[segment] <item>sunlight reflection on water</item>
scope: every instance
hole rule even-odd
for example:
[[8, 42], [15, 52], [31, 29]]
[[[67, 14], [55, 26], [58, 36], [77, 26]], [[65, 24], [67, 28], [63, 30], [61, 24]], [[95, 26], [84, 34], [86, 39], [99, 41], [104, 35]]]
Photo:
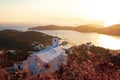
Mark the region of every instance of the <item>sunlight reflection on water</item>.
[[84, 33], [75, 31], [71, 31], [67, 30], [68, 31], [64, 30], [36, 30], [40, 32], [41, 32], [54, 36], [57, 34], [57, 36], [68, 41], [69, 41], [70, 45], [69, 43], [69, 47], [71, 45], [77, 45], [82, 44], [88, 42], [92, 42], [94, 45], [99, 46], [106, 48], [112, 49], [117, 50], [115, 49], [120, 49], [120, 36], [113, 36], [101, 34], [93, 33]]
[[112, 36], [104, 35], [100, 35], [99, 44], [101, 46], [106, 48], [115, 49], [120, 49], [120, 38], [116, 38]]

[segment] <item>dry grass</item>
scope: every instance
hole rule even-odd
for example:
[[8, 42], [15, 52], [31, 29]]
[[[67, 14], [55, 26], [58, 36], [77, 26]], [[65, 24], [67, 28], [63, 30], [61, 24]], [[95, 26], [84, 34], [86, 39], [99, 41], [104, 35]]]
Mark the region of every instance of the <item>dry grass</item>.
[[[61, 65], [61, 66], [60, 70], [53, 73], [48, 73], [46, 72], [45, 74], [41, 75], [36, 75], [36, 76], [29, 73], [27, 73], [23, 72], [17, 75], [16, 74], [12, 75], [7, 73], [4, 69], [0, 69], [1, 74], [0, 75], [0, 80], [120, 80], [120, 67], [119, 67], [116, 65], [110, 62], [110, 57], [113, 55], [110, 55], [109, 50], [105, 51], [105, 49], [104, 48], [102, 52], [101, 50], [103, 49], [98, 50], [98, 53], [94, 53], [93, 54], [94, 50], [87, 51], [83, 48], [80, 46], [76, 46], [78, 47], [74, 47], [71, 49], [73, 53], [71, 54], [67, 53], [68, 55], [68, 64], [66, 65]], [[48, 68], [51, 66], [47, 64], [46, 63], [46, 68]], [[93, 48], [96, 49], [96, 47]], [[97, 52], [97, 50], [94, 51]]]

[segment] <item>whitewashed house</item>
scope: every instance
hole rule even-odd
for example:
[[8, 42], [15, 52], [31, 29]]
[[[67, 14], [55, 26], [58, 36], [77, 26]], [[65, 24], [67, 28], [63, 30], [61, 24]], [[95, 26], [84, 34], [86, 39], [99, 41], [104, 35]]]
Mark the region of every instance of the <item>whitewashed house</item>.
[[[29, 55], [27, 59], [24, 63], [23, 65], [23, 67], [24, 65], [23, 70], [28, 70], [34, 74], [40, 74], [46, 72], [53, 72], [57, 70], [59, 70], [60, 65], [63, 64], [67, 64], [67, 53], [66, 55], [65, 50], [61, 49], [59, 46], [59, 40], [58, 38], [54, 38], [53, 40], [52, 38], [52, 46], [50, 46], [45, 49], [38, 52], [34, 52], [34, 54]], [[49, 67], [46, 67], [46, 65], [49, 65]]]
[[34, 50], [39, 51], [42, 49], [39, 45], [38, 45], [34, 47]]
[[90, 50], [91, 46], [92, 48], [92, 43], [91, 42], [87, 42], [85, 45], [87, 50]]
[[13, 54], [15, 54], [15, 50], [9, 50], [6, 52]]

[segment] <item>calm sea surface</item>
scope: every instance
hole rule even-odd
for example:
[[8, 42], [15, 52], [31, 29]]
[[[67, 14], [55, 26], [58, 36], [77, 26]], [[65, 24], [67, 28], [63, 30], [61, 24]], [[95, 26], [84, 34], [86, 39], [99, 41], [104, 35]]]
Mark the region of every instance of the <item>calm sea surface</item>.
[[88, 42], [93, 42], [91, 43], [97, 46], [100, 46], [105, 48], [114, 49], [115, 50], [120, 49], [120, 36], [113, 36], [101, 34], [93, 33], [85, 33], [74, 31], [59, 30], [37, 30], [38, 32], [42, 32], [46, 34], [52, 35], [53, 36], [57, 35], [59, 37], [68, 41], [69, 41], [69, 43], [68, 47], [72, 45], [77, 45], [82, 44]]
[[[34, 31], [41, 32], [42, 32], [49, 35], [56, 36], [57, 33], [57, 36], [63, 39], [68, 41], [69, 43], [70, 44], [66, 47], [70, 47], [70, 46], [82, 44], [88, 42], [93, 42], [91, 43], [97, 46], [100, 46], [106, 48], [113, 49], [115, 50], [120, 49], [120, 36], [113, 36], [101, 34], [93, 33], [85, 33], [74, 31], [70, 31], [66, 30], [68, 31], [64, 30], [36, 30]], [[15, 27], [1, 26], [0, 25], [0, 30], [8, 29], [17, 30], [24, 31], [28, 31], [27, 28], [29, 27], [23, 27], [19, 26]]]

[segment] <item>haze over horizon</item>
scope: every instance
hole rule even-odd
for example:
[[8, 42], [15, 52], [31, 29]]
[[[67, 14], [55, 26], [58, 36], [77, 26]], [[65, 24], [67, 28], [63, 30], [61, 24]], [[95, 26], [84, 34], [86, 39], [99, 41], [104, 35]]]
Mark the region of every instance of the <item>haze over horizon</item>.
[[119, 3], [120, 1], [118, 0], [0, 0], [0, 11], [1, 9], [0, 16], [0, 23], [3, 24], [14, 24], [18, 23], [21, 24], [47, 24], [64, 25], [73, 25], [90, 24], [94, 24], [107, 26], [110, 25], [120, 23], [120, 12], [118, 9], [118, 7], [120, 7]]

